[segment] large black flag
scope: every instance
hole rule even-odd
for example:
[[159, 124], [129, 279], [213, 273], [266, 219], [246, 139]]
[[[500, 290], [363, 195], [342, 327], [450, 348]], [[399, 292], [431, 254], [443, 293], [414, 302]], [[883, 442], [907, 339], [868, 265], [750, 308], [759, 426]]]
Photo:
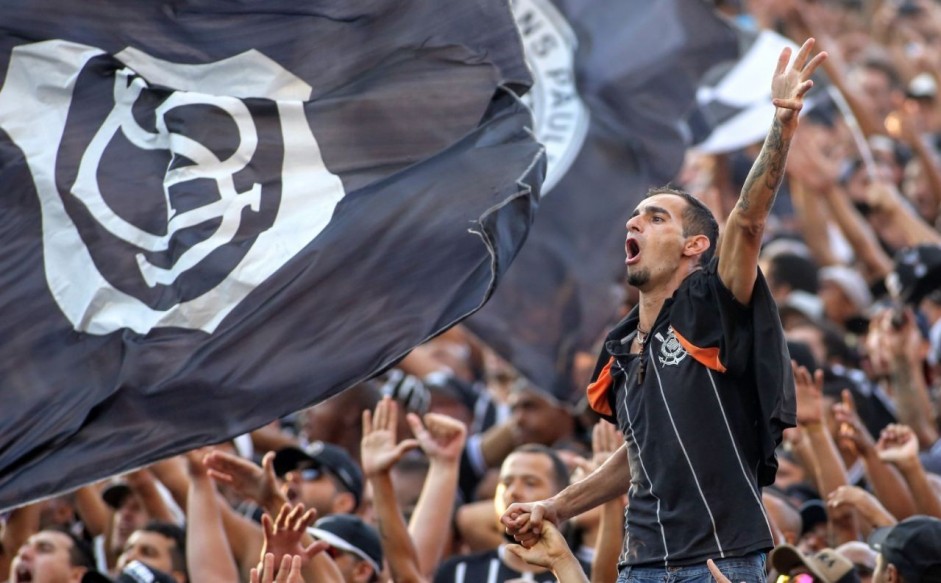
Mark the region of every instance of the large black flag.
[[672, 181], [680, 167], [689, 137], [683, 119], [692, 107], [699, 79], [712, 65], [736, 57], [738, 46], [735, 32], [704, 0], [514, 0], [513, 7], [536, 83], [528, 97], [533, 105], [538, 139], [546, 144], [549, 163], [540, 209], [527, 244], [490, 303], [467, 322], [469, 328], [504, 356], [533, 383], [563, 399], [573, 398], [570, 369], [573, 351], [598, 339], [606, 324], [616, 316], [623, 281], [625, 222], [647, 189]]
[[542, 147], [532, 138], [530, 113], [517, 97], [531, 82], [513, 19], [504, 1], [346, 0], [235, 2], [228, 0], [85, 2], [58, 0], [9, 0], [0, 7], [0, 401], [0, 509], [51, 494], [200, 445], [223, 440], [323, 399], [390, 365], [415, 345], [471, 314], [485, 302], [527, 235], [544, 170]]

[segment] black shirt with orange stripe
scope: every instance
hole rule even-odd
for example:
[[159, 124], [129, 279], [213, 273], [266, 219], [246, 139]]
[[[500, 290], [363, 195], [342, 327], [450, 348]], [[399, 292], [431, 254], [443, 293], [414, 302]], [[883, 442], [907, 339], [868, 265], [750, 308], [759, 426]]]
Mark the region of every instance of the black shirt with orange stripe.
[[701, 563], [710, 558], [736, 557], [769, 550], [774, 543], [759, 489], [773, 482], [777, 467], [774, 451], [785, 428], [795, 425], [795, 396], [789, 357], [774, 301], [760, 272], [750, 306], [740, 304], [720, 280], [715, 259], [708, 266], [691, 274], [664, 304], [640, 354], [630, 354], [639, 318], [636, 308], [608, 334], [588, 395], [592, 408], [618, 425], [625, 437], [632, 472], [621, 566], [681, 566]]

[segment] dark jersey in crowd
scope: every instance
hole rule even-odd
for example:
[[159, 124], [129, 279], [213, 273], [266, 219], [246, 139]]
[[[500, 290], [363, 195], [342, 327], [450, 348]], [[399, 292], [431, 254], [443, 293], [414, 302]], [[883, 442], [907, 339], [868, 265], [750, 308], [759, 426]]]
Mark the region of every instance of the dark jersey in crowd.
[[740, 304], [718, 278], [715, 263], [690, 275], [663, 307], [640, 355], [629, 353], [639, 319], [636, 309], [607, 336], [598, 371], [588, 396], [593, 408], [615, 420], [625, 436], [632, 474], [621, 565], [678, 566], [700, 563], [709, 558], [734, 557], [770, 549], [773, 545], [771, 529], [761, 499], [760, 487], [771, 482], [777, 467], [773, 452], [784, 428], [795, 424], [793, 382], [782, 331], [770, 293], [760, 274], [750, 307]]
[[[496, 549], [469, 555], [453, 557], [441, 565], [437, 571], [433, 583], [499, 583], [516, 579], [523, 579], [540, 583], [556, 583], [556, 578], [550, 571], [525, 575], [508, 567], [500, 558], [505, 551], [503, 547]], [[590, 565], [578, 559], [586, 573], [590, 573]]]

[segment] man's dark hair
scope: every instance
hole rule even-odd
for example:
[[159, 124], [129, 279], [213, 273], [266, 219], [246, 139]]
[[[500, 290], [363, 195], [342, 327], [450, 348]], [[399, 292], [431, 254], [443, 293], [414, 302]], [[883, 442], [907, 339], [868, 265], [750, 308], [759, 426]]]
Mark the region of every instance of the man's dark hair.
[[51, 526], [43, 530], [64, 534], [71, 540], [72, 546], [69, 550], [69, 558], [71, 567], [84, 567], [90, 570], [96, 570], [96, 563], [93, 550], [89, 543], [66, 528], [59, 526]]
[[185, 530], [179, 526], [175, 524], [163, 521], [154, 520], [149, 522], [140, 530], [146, 532], [151, 532], [156, 533], [174, 541], [174, 547], [171, 552], [172, 567], [174, 570], [185, 574], [188, 580], [188, 575], [185, 552], [186, 547]]
[[689, 193], [669, 186], [651, 188], [647, 193], [645, 198], [660, 194], [668, 194], [677, 196], [682, 198], [687, 202], [687, 206], [682, 215], [683, 225], [683, 236], [704, 235], [709, 239], [710, 247], [700, 255], [700, 264], [705, 267], [714, 257], [717, 245], [719, 233], [718, 223], [711, 211], [704, 203]]
[[553, 480], [560, 491], [569, 485], [570, 481], [570, 474], [568, 468], [554, 449], [541, 444], [531, 443], [519, 446], [514, 449], [512, 453], [532, 453], [546, 455], [551, 460], [553, 471]]

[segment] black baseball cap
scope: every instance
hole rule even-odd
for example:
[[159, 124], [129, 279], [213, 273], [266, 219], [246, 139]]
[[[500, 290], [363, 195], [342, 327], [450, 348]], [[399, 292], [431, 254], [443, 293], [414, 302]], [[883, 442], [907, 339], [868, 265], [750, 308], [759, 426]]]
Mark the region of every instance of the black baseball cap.
[[99, 572], [95, 571], [86, 572], [81, 579], [81, 583], [176, 583], [176, 580], [170, 575], [164, 572], [150, 567], [138, 561], [131, 561], [114, 580]]
[[128, 483], [122, 479], [117, 479], [109, 483], [102, 491], [101, 495], [106, 504], [111, 508], [116, 510], [120, 508], [128, 496], [132, 494], [132, 490]]
[[357, 516], [349, 514], [335, 514], [318, 519], [308, 531], [312, 536], [329, 544], [333, 547], [353, 554], [369, 563], [377, 574], [382, 571], [383, 555], [379, 535], [376, 529], [366, 523]]
[[276, 453], [273, 465], [275, 473], [280, 476], [296, 469], [303, 462], [309, 463], [312, 468], [325, 470], [337, 477], [347, 491], [353, 494], [357, 508], [362, 500], [364, 484], [364, 479], [362, 471], [356, 461], [341, 447], [333, 444], [320, 441], [316, 441], [303, 448], [291, 447], [283, 448]]
[[941, 519], [920, 515], [908, 518], [891, 527], [876, 529], [869, 538], [869, 542], [873, 549], [880, 553], [886, 563], [894, 565], [906, 583], [941, 583]]
[[923, 298], [941, 287], [941, 246], [929, 244], [924, 244], [901, 250], [897, 252], [894, 258], [894, 271], [886, 278], [886, 286], [892, 295], [904, 303], [917, 304]]
[[799, 510], [802, 521], [801, 536], [808, 533], [818, 524], [827, 523], [828, 517], [826, 507], [822, 500], [818, 499], [813, 499], [805, 501], [800, 507]]

